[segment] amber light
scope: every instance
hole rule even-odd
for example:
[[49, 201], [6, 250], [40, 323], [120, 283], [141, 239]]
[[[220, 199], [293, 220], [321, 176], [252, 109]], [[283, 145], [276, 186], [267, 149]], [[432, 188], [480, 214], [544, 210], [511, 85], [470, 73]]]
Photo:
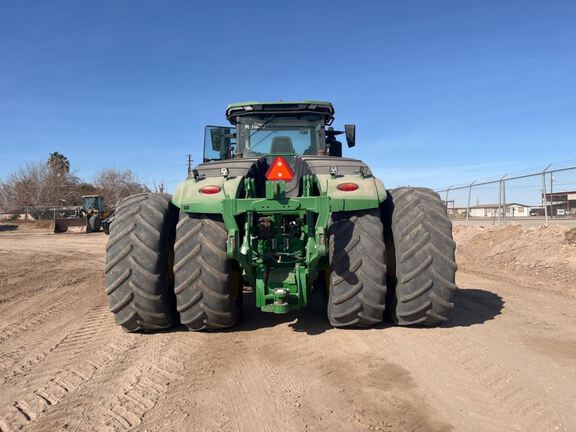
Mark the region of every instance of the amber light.
[[221, 187], [216, 185], [209, 185], [201, 188], [200, 187], [200, 192], [204, 194], [217, 194], [217, 193], [221, 192]]
[[354, 183], [340, 183], [342, 184], [338, 184], [337, 187], [338, 190], [348, 192], [355, 191], [358, 189], [358, 185]]

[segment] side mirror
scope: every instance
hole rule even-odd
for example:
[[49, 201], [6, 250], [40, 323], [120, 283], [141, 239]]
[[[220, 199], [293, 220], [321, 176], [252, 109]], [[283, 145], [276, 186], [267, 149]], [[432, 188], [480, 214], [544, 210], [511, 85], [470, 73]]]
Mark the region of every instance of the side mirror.
[[216, 151], [220, 151], [230, 146], [230, 128], [225, 128], [215, 127], [210, 130], [211, 135], [211, 139], [212, 149]]
[[206, 162], [214, 160], [222, 160], [231, 158], [232, 156], [233, 147], [236, 143], [236, 130], [232, 127], [206, 126], [204, 137], [204, 155], [203, 160]]
[[355, 134], [356, 126], [352, 124], [350, 125], [345, 125], [345, 133], [347, 144], [350, 148], [355, 146]]

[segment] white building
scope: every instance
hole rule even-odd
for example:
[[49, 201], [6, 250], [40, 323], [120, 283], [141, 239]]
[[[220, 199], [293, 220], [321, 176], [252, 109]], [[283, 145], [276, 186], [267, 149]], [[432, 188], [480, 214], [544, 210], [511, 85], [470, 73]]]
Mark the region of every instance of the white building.
[[[482, 205], [476, 205], [470, 207], [470, 217], [482, 217], [491, 218], [498, 217], [498, 204], [484, 204]], [[507, 203], [506, 208], [506, 218], [524, 217], [529, 216], [529, 206], [524, 204], [516, 203]]]

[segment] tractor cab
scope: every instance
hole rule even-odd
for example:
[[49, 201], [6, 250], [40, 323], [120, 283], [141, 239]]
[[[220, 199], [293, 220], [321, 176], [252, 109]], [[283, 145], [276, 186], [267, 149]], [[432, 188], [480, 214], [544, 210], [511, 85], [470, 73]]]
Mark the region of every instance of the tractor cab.
[[81, 206], [82, 211], [88, 214], [101, 214], [105, 212], [104, 198], [102, 196], [94, 195], [86, 195], [81, 197], [81, 203], [80, 208]]
[[335, 136], [345, 133], [349, 148], [355, 145], [355, 125], [345, 125], [345, 132], [336, 131], [330, 126], [334, 119], [334, 110], [331, 102], [305, 101], [303, 102], [274, 102], [270, 103], [248, 102], [229, 105], [226, 112], [227, 118], [233, 127], [206, 126], [205, 135], [204, 162], [218, 160], [265, 157], [269, 164], [279, 156], [283, 157], [293, 166], [296, 156], [317, 156], [321, 155], [342, 156], [342, 146]]

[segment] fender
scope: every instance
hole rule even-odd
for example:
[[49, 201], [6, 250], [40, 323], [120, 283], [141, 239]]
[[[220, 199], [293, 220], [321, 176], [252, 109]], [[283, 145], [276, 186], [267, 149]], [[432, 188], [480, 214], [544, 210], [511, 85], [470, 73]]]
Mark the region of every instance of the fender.
[[[172, 203], [185, 212], [214, 214], [223, 213], [223, 202], [224, 198], [238, 199], [242, 190], [244, 180], [246, 176], [257, 178], [267, 165], [265, 159], [250, 158], [208, 162], [200, 165], [196, 168], [198, 175], [196, 179], [193, 175], [179, 185], [173, 195]], [[217, 186], [221, 188], [220, 192], [212, 194], [204, 194], [199, 190], [206, 186]], [[228, 170], [228, 176], [224, 177], [221, 172], [224, 167]]]
[[[316, 176], [318, 186], [321, 194], [330, 197], [330, 208], [332, 212], [364, 210], [365, 209], [378, 208], [382, 202], [386, 199], [386, 190], [383, 183], [380, 179], [371, 176], [365, 177], [356, 174], [352, 175], [339, 175], [335, 176], [322, 174]], [[358, 189], [354, 191], [340, 191], [337, 186], [344, 183], [353, 183], [357, 185]]]
[[[330, 211], [351, 211], [376, 208], [387, 198], [386, 190], [382, 181], [374, 177], [368, 166], [361, 161], [353, 158], [303, 156], [302, 160], [307, 172], [314, 175], [321, 194], [330, 197]], [[348, 192], [339, 190], [337, 186], [342, 183], [353, 183], [359, 186], [357, 190]]]
[[[183, 212], [212, 214], [223, 213], [223, 201], [226, 197], [233, 198], [238, 198], [239, 190], [244, 177], [238, 177], [226, 179], [222, 177], [210, 177], [197, 180], [193, 179], [188, 179], [179, 185], [173, 195], [172, 202], [175, 206], [179, 207]], [[220, 192], [213, 194], [204, 194], [199, 190], [206, 186], [217, 186], [221, 188]]]

